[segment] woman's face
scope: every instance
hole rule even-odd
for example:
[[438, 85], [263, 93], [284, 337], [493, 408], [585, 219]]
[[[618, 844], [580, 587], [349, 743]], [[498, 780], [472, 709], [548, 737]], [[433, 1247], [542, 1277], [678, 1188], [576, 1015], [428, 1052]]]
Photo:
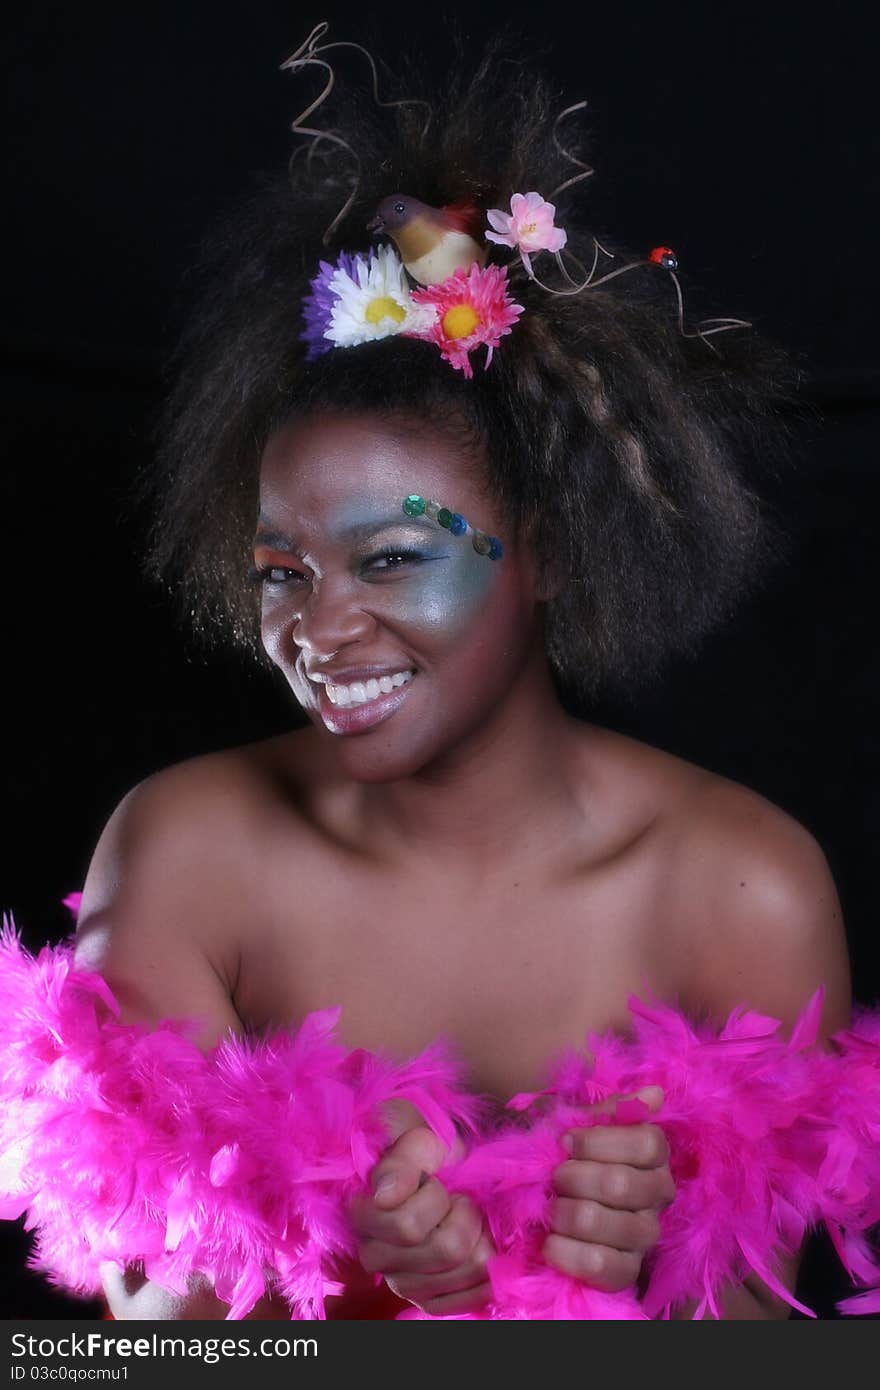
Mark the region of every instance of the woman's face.
[[[320, 415], [293, 421], [270, 438], [261, 465], [261, 513], [254, 541], [255, 571], [262, 571], [262, 638], [266, 651], [284, 675], [313, 724], [333, 746], [345, 771], [360, 781], [388, 781], [411, 775], [447, 753], [494, 716], [541, 637], [531, 555], [506, 536], [500, 515], [481, 497], [478, 459], [422, 425], [407, 426], [375, 416]], [[471, 532], [456, 536], [427, 515], [407, 516], [402, 503], [412, 493], [433, 500], [503, 542], [500, 560], [475, 551]]]

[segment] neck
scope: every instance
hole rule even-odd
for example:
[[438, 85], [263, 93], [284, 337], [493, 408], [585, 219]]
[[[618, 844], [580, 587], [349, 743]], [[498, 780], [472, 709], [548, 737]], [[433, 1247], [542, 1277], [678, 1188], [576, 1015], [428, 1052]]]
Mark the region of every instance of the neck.
[[524, 670], [492, 717], [459, 744], [413, 776], [389, 783], [363, 784], [358, 788], [358, 817], [364, 840], [378, 856], [391, 861], [429, 860], [440, 870], [444, 859], [466, 875], [469, 867], [478, 873], [528, 854], [531, 846], [547, 848], [550, 833], [559, 828], [553, 841], [563, 850], [584, 815], [583, 777], [574, 778], [570, 760], [574, 737], [590, 728], [567, 715], [558, 700], [543, 651]]

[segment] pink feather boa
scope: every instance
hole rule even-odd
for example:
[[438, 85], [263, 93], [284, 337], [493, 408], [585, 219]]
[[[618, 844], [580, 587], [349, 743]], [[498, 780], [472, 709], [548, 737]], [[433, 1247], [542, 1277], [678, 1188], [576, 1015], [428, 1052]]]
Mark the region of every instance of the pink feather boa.
[[[27, 1215], [26, 1228], [36, 1232], [29, 1265], [76, 1293], [99, 1293], [101, 1263], [142, 1264], [147, 1278], [181, 1294], [191, 1274], [206, 1273], [233, 1320], [243, 1318], [270, 1287], [287, 1298], [294, 1318], [324, 1317], [324, 1295], [340, 1291], [340, 1263], [357, 1249], [345, 1210], [389, 1141], [382, 1106], [397, 1097], [413, 1103], [445, 1145], [463, 1133], [468, 1151], [437, 1174], [451, 1191], [469, 1194], [482, 1208], [498, 1253], [488, 1266], [494, 1299], [480, 1319], [661, 1319], [688, 1298], [717, 1317], [722, 1286], [755, 1273], [791, 1304], [810, 1314], [775, 1278], [775, 1260], [798, 1249], [806, 1231], [824, 1222], [852, 1281], [863, 1291], [840, 1306], [847, 1312], [880, 1312], [880, 1261], [870, 1238], [880, 1218], [880, 1012], [860, 1010], [830, 1052], [816, 1046], [822, 991], [807, 1003], [787, 1043], [776, 1020], [736, 1009], [722, 1028], [695, 1024], [671, 1007], [630, 998], [634, 1037], [589, 1035], [586, 1055], [572, 1051], [560, 1059], [544, 1092], [513, 1097], [501, 1122], [468, 1090], [451, 1051], [439, 1042], [404, 1064], [360, 1050], [347, 1052], [333, 1036], [339, 1009], [310, 1014], [298, 1029], [258, 1041], [228, 1037], [207, 1055], [194, 1044], [189, 1023], [165, 1020], [155, 1029], [118, 1023], [118, 1003], [102, 977], [73, 968], [73, 941], [28, 955], [10, 922], [4, 922], [0, 947], [0, 1217]], [[648, 1113], [641, 1101], [620, 1103], [613, 1119], [583, 1109], [610, 1095], [634, 1091], [649, 1083], [664, 1088], [663, 1109], [651, 1117], [667, 1134], [677, 1196], [661, 1216], [661, 1238], [648, 1257], [646, 1291], [606, 1294], [549, 1267], [540, 1256], [553, 1202], [552, 1171], [568, 1157], [560, 1136], [575, 1124], [638, 1122]], [[401, 1318], [428, 1316], [413, 1308]]]

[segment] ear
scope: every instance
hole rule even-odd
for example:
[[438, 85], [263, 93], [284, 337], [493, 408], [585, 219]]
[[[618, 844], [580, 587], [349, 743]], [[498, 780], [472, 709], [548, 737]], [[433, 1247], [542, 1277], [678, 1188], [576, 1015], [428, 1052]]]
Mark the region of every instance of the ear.
[[529, 567], [536, 602], [547, 603], [558, 597], [565, 585], [565, 578], [557, 564], [541, 560], [532, 540], [533, 530], [533, 523], [526, 523], [520, 533], [520, 543]]
[[565, 585], [565, 580], [558, 565], [553, 562], [542, 561], [533, 548], [527, 542], [527, 552], [530, 562], [532, 580], [536, 601], [544, 603], [549, 602], [556, 598], [562, 591]]
[[564, 581], [557, 571], [547, 569], [541, 570], [536, 568], [536, 597], [539, 602], [548, 603], [557, 598], [564, 588]]

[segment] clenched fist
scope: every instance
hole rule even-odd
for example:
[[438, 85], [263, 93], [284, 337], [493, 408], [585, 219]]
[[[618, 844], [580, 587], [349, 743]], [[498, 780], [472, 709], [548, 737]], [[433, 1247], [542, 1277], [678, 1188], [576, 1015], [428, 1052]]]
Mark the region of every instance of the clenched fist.
[[[550, 1230], [541, 1252], [549, 1265], [606, 1292], [616, 1292], [631, 1287], [638, 1279], [645, 1254], [656, 1244], [660, 1233], [658, 1212], [674, 1200], [675, 1188], [669, 1167], [669, 1149], [662, 1129], [651, 1123], [636, 1123], [572, 1129], [566, 1139], [572, 1157], [554, 1170], [553, 1183], [557, 1196], [552, 1211]], [[663, 1091], [652, 1085], [634, 1094], [654, 1112], [662, 1105]], [[593, 1113], [613, 1114], [619, 1101], [633, 1097], [614, 1097], [590, 1108]]]
[[460, 1141], [451, 1152], [425, 1124], [419, 1112], [405, 1102], [395, 1101], [385, 1110], [396, 1136], [370, 1174], [372, 1196], [364, 1194], [352, 1200], [348, 1211], [359, 1239], [358, 1258], [365, 1271], [381, 1273], [392, 1292], [433, 1316], [476, 1311], [485, 1305], [491, 1293], [485, 1262], [496, 1252], [484, 1229], [480, 1211], [466, 1195], [451, 1195], [433, 1175], [447, 1161], [461, 1157], [464, 1148]]

